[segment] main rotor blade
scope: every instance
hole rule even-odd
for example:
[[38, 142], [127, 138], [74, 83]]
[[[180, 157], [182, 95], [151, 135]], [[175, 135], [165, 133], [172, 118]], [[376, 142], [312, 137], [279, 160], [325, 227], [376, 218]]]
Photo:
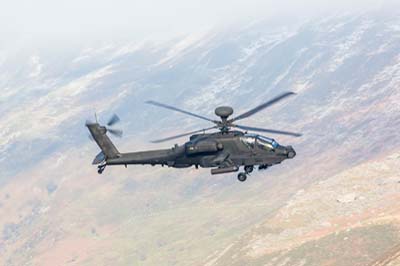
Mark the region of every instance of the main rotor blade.
[[253, 115], [258, 112], [280, 101], [287, 97], [296, 94], [293, 92], [286, 92], [284, 93], [283, 93], [265, 103], [260, 105], [255, 108], [248, 111], [232, 119], [231, 122], [246, 118]]
[[299, 137], [303, 135], [299, 133], [287, 132], [289, 131], [284, 131], [269, 129], [260, 128], [252, 127], [237, 125], [231, 125], [234, 127], [245, 130], [254, 131], [270, 133], [283, 135], [287, 135], [297, 137]]
[[166, 138], [150, 141], [153, 143], [159, 143], [175, 139], [190, 135], [194, 134], [199, 133], [213, 129], [219, 128], [216, 126], [213, 127], [199, 130], [198, 130], [173, 136]]
[[145, 103], [160, 107], [161, 107], [175, 111], [183, 113], [187, 115], [193, 116], [197, 118], [198, 118], [215, 123], [216, 122], [206, 117], [189, 112], [178, 108], [161, 103], [154, 101], [146, 101]]
[[112, 126], [120, 121], [120, 119], [115, 113], [110, 119], [107, 124], [108, 126]]

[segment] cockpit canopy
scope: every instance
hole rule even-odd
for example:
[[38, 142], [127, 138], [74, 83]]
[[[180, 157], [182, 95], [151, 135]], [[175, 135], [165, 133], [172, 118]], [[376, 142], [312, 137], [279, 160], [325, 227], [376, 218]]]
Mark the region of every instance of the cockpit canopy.
[[264, 150], [270, 151], [276, 149], [279, 145], [275, 140], [270, 138], [255, 134], [246, 134], [239, 139], [248, 147], [252, 149], [256, 148], [256, 147], [261, 149]]

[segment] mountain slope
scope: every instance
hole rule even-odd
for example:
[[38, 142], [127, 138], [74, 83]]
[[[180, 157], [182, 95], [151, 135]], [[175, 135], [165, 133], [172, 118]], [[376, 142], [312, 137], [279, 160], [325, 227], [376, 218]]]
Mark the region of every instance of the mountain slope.
[[399, 173], [400, 159], [400, 153], [396, 152], [386, 157], [364, 163], [312, 185], [305, 190], [301, 190], [282, 208], [272, 217], [259, 224], [243, 236], [215, 262], [206, 265], [357, 265], [367, 265], [387, 253], [391, 252], [400, 240], [400, 209], [395, 203], [399, 198], [400, 177]]

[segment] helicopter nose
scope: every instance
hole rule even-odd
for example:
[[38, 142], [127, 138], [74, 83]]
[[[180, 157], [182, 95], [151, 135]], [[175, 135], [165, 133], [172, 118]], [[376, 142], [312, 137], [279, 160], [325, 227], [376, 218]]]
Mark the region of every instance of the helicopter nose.
[[287, 156], [290, 160], [291, 159], [295, 157], [296, 155], [296, 153], [292, 146], [287, 146], [286, 148]]

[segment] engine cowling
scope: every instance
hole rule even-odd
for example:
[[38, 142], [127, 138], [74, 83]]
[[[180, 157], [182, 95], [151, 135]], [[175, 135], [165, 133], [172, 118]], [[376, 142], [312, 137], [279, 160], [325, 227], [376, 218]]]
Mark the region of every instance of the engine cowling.
[[189, 156], [190, 155], [205, 153], [214, 153], [219, 151], [223, 149], [223, 145], [220, 143], [208, 141], [200, 141], [202, 142], [192, 143], [190, 142], [186, 144], [186, 152]]

